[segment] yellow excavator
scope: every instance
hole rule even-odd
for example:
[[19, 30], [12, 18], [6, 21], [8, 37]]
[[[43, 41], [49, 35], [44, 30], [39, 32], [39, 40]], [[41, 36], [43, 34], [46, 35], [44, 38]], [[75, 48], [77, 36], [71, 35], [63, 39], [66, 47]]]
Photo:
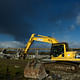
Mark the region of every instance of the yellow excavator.
[[64, 42], [60, 43], [59, 42], [59, 41], [52, 37], [45, 36], [41, 35], [32, 34], [28, 42], [24, 51], [24, 54], [28, 54], [27, 53], [30, 47], [33, 42], [33, 41], [37, 41], [44, 42], [52, 44], [51, 51], [51, 60], [54, 61], [80, 61], [80, 57], [79, 59], [77, 51], [70, 51], [70, 50], [67, 43]]
[[[41, 35], [32, 34], [28, 42], [27, 43], [26, 47], [24, 51], [24, 54], [27, 55], [27, 53], [30, 47], [33, 42], [33, 41], [37, 41], [44, 42], [52, 44], [50, 53], [50, 57], [51, 63], [50, 62], [45, 64], [45, 65], [48, 64], [48, 65], [51, 64], [50, 66], [54, 67], [52, 68], [56, 70], [56, 69], [59, 70], [57, 69], [61, 70], [68, 71], [76, 71], [78, 67], [78, 66], [77, 62], [80, 61], [80, 53], [79, 53], [76, 51], [71, 51], [69, 48], [67, 43], [63, 42], [60, 43], [59, 41], [52, 37], [45, 36]], [[24, 71], [25, 78], [26, 76], [29, 77], [28, 73], [27, 75], [27, 70], [29, 70], [27, 67]], [[48, 66], [45, 66], [46, 69], [48, 69]], [[29, 65], [28, 66], [30, 69]], [[45, 74], [45, 71], [44, 72]]]

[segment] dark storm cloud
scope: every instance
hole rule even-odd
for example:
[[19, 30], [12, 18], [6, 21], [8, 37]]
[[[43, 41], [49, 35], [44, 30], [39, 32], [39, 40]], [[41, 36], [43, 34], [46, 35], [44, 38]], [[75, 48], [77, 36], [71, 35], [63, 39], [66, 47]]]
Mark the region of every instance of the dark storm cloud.
[[[34, 21], [39, 25], [41, 20], [42, 21], [44, 22], [39, 26], [42, 26], [42, 27], [39, 27], [41, 30], [42, 31], [43, 26], [44, 26], [44, 29], [45, 27], [47, 31], [48, 30], [50, 29], [50, 26], [48, 27], [47, 28], [44, 25], [46, 23], [48, 24], [48, 23], [52, 22], [61, 20], [62, 19], [66, 20], [67, 19], [73, 19], [76, 15], [76, 11], [78, 12], [80, 10], [79, 5], [79, 1], [78, 3], [77, 1], [78, 5], [74, 2], [71, 2], [62, 0], [62, 2], [58, 0], [49, 0], [51, 1], [47, 0], [0, 0], [0, 33], [8, 34], [14, 36], [16, 40], [24, 40], [25, 36], [27, 39], [29, 36], [30, 35], [34, 32], [38, 30], [37, 29], [34, 23]], [[49, 22], [47, 23], [46, 20], [48, 19]], [[39, 24], [37, 23], [38, 21], [39, 23]], [[63, 27], [62, 28], [64, 31]], [[60, 27], [59, 29], [61, 29]], [[44, 18], [46, 19], [43, 19]]]
[[30, 17], [34, 16], [35, 12], [35, 10], [33, 8], [32, 4], [32, 0], [31, 1], [29, 0], [6, 0], [8, 1], [4, 0], [0, 0], [0, 33], [3, 33], [11, 35], [15, 37], [17, 41], [18, 40], [23, 40], [25, 36], [28, 37], [26, 36], [30, 36], [29, 35], [32, 31], [34, 27], [35, 26], [31, 23], [27, 21], [25, 23], [24, 18], [26, 16], [30, 16]]

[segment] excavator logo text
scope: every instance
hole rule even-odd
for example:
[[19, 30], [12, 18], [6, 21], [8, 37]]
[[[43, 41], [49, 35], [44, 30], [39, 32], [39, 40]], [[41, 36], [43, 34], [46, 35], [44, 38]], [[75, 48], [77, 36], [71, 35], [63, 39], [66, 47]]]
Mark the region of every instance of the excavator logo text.
[[43, 41], [43, 39], [38, 38], [37, 40], [39, 41]]

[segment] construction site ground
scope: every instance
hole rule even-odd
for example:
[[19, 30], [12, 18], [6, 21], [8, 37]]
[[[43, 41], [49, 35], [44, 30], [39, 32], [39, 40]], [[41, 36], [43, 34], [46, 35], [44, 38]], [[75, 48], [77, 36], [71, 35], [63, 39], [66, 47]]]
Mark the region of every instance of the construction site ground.
[[[25, 78], [24, 77], [24, 69], [26, 65], [28, 60], [14, 60], [4, 59], [0, 59], [0, 80], [29, 80]], [[51, 70], [51, 67], [50, 70], [51, 71], [49, 76], [44, 79], [45, 80], [80, 80], [80, 70], [78, 70], [78, 71], [73, 73], [67, 72], [56, 70]], [[35, 80], [33, 79], [28, 79], [31, 80]], [[53, 67], [55, 66], [50, 66]]]

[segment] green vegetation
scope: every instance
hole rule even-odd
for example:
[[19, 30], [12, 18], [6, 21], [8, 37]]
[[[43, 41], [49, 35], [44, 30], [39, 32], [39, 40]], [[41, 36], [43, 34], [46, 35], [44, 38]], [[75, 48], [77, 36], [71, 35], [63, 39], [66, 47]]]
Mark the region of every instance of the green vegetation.
[[22, 80], [26, 80], [23, 75], [24, 73], [23, 74], [24, 70], [25, 66], [26, 66], [27, 62], [26, 60], [12, 60], [4, 59], [0, 59], [0, 80], [18, 80], [16, 79]]

